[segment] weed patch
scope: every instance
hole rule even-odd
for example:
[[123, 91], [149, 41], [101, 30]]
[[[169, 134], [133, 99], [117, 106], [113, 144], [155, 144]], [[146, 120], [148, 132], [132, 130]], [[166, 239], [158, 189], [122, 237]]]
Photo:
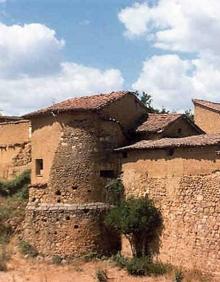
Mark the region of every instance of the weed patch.
[[25, 241], [21, 241], [19, 244], [19, 248], [20, 252], [24, 255], [28, 255], [30, 257], [36, 257], [38, 254], [38, 252], [32, 245]]
[[105, 270], [98, 269], [96, 272], [96, 278], [97, 282], [107, 282], [108, 280], [107, 274]]

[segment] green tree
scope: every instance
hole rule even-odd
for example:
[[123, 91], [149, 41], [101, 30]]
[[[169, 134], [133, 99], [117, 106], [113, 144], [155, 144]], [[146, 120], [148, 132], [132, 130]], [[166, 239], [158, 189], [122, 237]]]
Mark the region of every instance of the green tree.
[[194, 122], [194, 115], [191, 109], [189, 109], [185, 111], [185, 115], [192, 121]]
[[158, 231], [161, 226], [162, 228], [162, 219], [160, 211], [155, 207], [153, 203], [149, 198], [142, 197], [137, 199], [135, 198], [130, 198], [126, 200], [121, 201], [119, 205], [115, 207], [110, 210], [106, 217], [105, 222], [108, 226], [114, 229], [121, 234], [123, 234], [128, 240], [130, 244], [133, 256], [135, 257], [139, 257], [147, 255], [151, 256], [151, 244], [155, 239], [158, 235]]
[[150, 113], [168, 113], [170, 112], [163, 107], [161, 108], [163, 109], [158, 109], [153, 107], [152, 104], [152, 96], [149, 94], [145, 92], [140, 93], [137, 91], [136, 90], [135, 94], [139, 99], [148, 109]]

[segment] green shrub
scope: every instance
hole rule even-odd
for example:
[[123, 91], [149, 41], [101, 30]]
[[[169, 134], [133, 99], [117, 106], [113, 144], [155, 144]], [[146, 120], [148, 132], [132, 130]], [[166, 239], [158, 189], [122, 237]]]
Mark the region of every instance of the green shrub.
[[96, 278], [98, 282], [107, 282], [108, 280], [108, 278], [105, 270], [101, 270], [99, 268], [96, 272]]
[[19, 226], [23, 220], [25, 213], [25, 207], [27, 202], [28, 196], [28, 186], [30, 182], [30, 171], [28, 170], [23, 172], [20, 176], [17, 176], [14, 180], [6, 181], [0, 181], [0, 194], [1, 198], [0, 207], [0, 244], [8, 242], [11, 236]]
[[158, 240], [159, 230], [162, 226], [162, 219], [160, 211], [155, 207], [152, 201], [148, 198], [143, 197], [138, 199], [134, 198], [130, 198], [126, 200], [121, 201], [119, 205], [111, 209], [106, 216], [105, 221], [106, 225], [114, 229], [119, 233], [125, 235], [129, 242], [130, 243], [133, 256], [141, 257], [142, 256], [151, 255], [151, 245], [153, 241]]
[[124, 191], [124, 187], [120, 178], [119, 178], [111, 180], [105, 187], [106, 189], [106, 201], [111, 204], [116, 205], [118, 205], [122, 199], [122, 198]]
[[52, 258], [52, 263], [58, 265], [60, 265], [62, 262], [62, 257], [58, 255], [54, 255]]
[[6, 224], [1, 224], [0, 227], [0, 244], [4, 244], [9, 242], [10, 238], [13, 233], [12, 227], [10, 225]]
[[15, 179], [7, 181], [0, 181], [0, 195], [3, 196], [11, 196], [17, 193], [21, 194], [20, 195], [20, 197], [22, 197], [26, 199], [28, 198], [28, 186], [30, 183], [30, 170], [26, 170], [21, 174], [20, 175], [15, 177]]
[[112, 259], [116, 265], [117, 266], [121, 268], [126, 268], [126, 267], [128, 263], [128, 259], [123, 256], [119, 253], [115, 254], [117, 255], [112, 256]]
[[177, 270], [175, 273], [175, 280], [173, 281], [178, 282], [179, 282], [183, 281], [184, 277], [183, 272], [181, 270]]
[[21, 241], [19, 244], [19, 247], [20, 251], [23, 255], [27, 255], [31, 257], [36, 257], [38, 254], [38, 252], [32, 245], [25, 241]]
[[151, 258], [147, 257], [134, 257], [130, 259], [124, 257], [119, 254], [116, 255], [112, 257], [112, 258], [116, 265], [122, 268], [126, 269], [129, 274], [137, 276], [157, 276], [162, 275], [166, 273], [172, 269], [169, 265], [163, 264], [159, 262], [152, 262]]

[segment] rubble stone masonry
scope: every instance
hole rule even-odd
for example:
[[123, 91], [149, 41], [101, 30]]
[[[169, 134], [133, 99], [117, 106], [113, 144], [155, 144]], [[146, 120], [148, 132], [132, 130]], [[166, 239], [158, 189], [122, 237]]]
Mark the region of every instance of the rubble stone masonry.
[[[36, 122], [32, 121], [33, 127], [32, 144], [33, 148], [32, 175], [32, 184], [29, 191], [29, 204], [26, 211], [25, 228], [25, 239], [37, 248], [39, 252], [51, 256], [56, 254], [66, 256], [80, 255], [95, 251], [103, 253], [107, 253], [119, 248], [120, 241], [117, 235], [113, 236], [111, 232], [105, 228], [102, 222], [102, 218], [106, 210], [110, 206], [103, 204], [106, 200], [105, 189], [105, 185], [109, 179], [117, 176], [120, 170], [117, 157], [113, 152], [113, 149], [124, 144], [125, 138], [118, 122], [103, 119], [95, 114], [79, 114], [74, 115], [68, 114], [63, 114], [56, 117], [52, 117], [44, 118], [44, 126], [40, 117]], [[43, 167], [41, 176], [36, 174], [36, 162], [39, 158], [43, 161]]]
[[164, 224], [164, 229], [162, 233], [159, 252], [158, 256], [162, 261], [171, 263], [175, 265], [192, 269], [197, 269], [204, 272], [209, 272], [220, 274], [220, 169], [219, 146], [209, 146], [198, 148], [178, 148], [171, 152], [169, 149], [143, 150], [138, 150], [128, 151], [128, 157], [123, 159], [122, 170], [126, 196], [134, 196], [138, 197], [147, 195], [154, 200], [156, 205], [160, 208], [163, 216]]

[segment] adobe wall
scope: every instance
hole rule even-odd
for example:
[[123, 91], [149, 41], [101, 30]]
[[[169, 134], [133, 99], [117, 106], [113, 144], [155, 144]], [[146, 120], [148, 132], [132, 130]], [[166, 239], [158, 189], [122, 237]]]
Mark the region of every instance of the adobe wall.
[[126, 132], [127, 132], [135, 128], [140, 122], [147, 114], [147, 108], [143, 105], [138, 102], [136, 97], [133, 95], [125, 95], [127, 96], [123, 96], [120, 100], [117, 100], [117, 103], [111, 103], [106, 107], [102, 110], [101, 114], [104, 116], [113, 117], [118, 121], [120, 121], [120, 123]]
[[194, 115], [195, 123], [198, 126], [204, 131], [211, 134], [220, 133], [220, 113], [210, 110], [198, 105], [195, 105]]
[[30, 138], [30, 132], [29, 127], [30, 129], [30, 125], [29, 121], [23, 120], [19, 121], [14, 121], [2, 123], [0, 123], [0, 144], [4, 144], [7, 145], [19, 143], [29, 142]]
[[30, 122], [22, 120], [24, 121], [15, 121], [0, 123], [0, 179], [8, 179], [12, 178], [16, 175], [19, 174], [26, 169], [30, 168], [31, 155], [30, 134]]
[[[73, 255], [93, 251], [95, 247], [100, 252], [104, 251], [107, 252], [111, 249], [111, 245], [102, 243], [110, 240], [109, 236], [103, 235], [103, 229], [102, 220], [103, 210], [96, 206], [91, 208], [93, 216], [88, 219], [77, 213], [73, 216], [71, 210], [69, 210], [69, 205], [77, 205], [80, 207], [87, 205], [106, 201], [105, 186], [109, 180], [108, 176], [102, 175], [101, 172], [106, 171], [111, 171], [116, 177], [119, 171], [117, 155], [113, 154], [113, 149], [124, 144], [125, 138], [118, 123], [111, 121], [101, 119], [95, 114], [79, 114], [64, 114], [54, 117], [48, 117], [38, 118], [32, 121], [33, 126], [32, 145], [33, 152], [32, 157], [32, 172], [33, 170], [32, 183], [29, 192], [29, 205], [33, 205], [33, 214], [36, 215], [36, 219], [32, 220], [32, 213], [27, 209], [25, 223], [25, 238], [33, 244], [40, 250], [44, 250], [44, 254], [51, 255], [55, 254], [66, 255], [72, 254]], [[62, 217], [60, 223], [60, 236], [56, 236], [57, 244], [56, 248], [50, 243], [46, 246], [41, 241], [51, 230], [56, 231], [57, 225], [53, 222], [53, 218], [60, 214], [60, 205], [63, 205], [64, 213], [73, 219], [67, 221]], [[43, 159], [44, 167], [42, 175], [36, 175], [35, 159]], [[81, 235], [77, 232], [73, 232], [73, 225], [77, 222], [82, 222]], [[48, 224], [45, 229], [40, 227], [43, 221], [42, 217], [48, 218]], [[48, 211], [43, 208], [45, 204], [53, 205], [53, 212]], [[118, 247], [118, 239], [113, 236], [114, 242]], [[38, 230], [35, 234], [34, 230]]]
[[179, 137], [183, 137], [195, 135], [198, 135], [198, 131], [188, 122], [183, 118], [181, 118], [177, 120], [166, 129], [163, 134], [163, 137], [174, 137], [172, 138]]
[[160, 208], [164, 219], [164, 229], [161, 237], [159, 257], [162, 261], [171, 263], [175, 265], [192, 269], [197, 269], [205, 272], [220, 273], [220, 212], [219, 208], [220, 192], [220, 159], [216, 152], [220, 149], [217, 147], [176, 149], [174, 155], [170, 156], [170, 150], [134, 151], [128, 152], [128, 158], [123, 159], [122, 170], [123, 174], [122, 178], [124, 183], [126, 196], [143, 196], [147, 195], [155, 201], [156, 206]]

